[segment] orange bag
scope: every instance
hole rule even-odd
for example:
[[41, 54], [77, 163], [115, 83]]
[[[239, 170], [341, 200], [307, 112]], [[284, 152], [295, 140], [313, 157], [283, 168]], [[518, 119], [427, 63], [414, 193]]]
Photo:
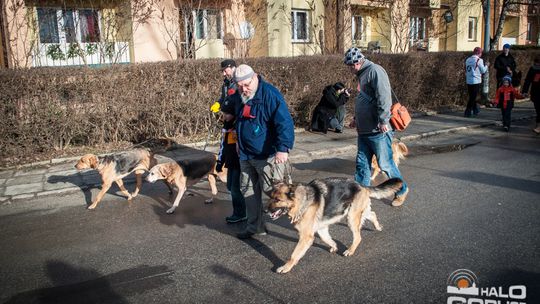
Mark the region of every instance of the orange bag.
[[410, 123], [411, 121], [411, 117], [406, 107], [402, 105], [398, 102], [397, 102], [392, 105], [391, 110], [391, 114], [390, 123], [394, 129], [394, 130], [401, 131], [405, 130]]

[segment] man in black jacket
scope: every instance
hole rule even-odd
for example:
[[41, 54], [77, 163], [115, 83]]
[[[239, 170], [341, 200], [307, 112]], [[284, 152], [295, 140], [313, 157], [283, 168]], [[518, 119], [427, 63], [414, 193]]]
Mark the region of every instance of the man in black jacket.
[[502, 78], [507, 75], [513, 78], [516, 72], [516, 63], [514, 57], [509, 53], [510, 49], [510, 45], [506, 43], [503, 47], [503, 52], [496, 57], [494, 65], [495, 69], [496, 69], [497, 87], [500, 87], [502, 84]]
[[344, 105], [350, 96], [343, 83], [339, 82], [335, 84], [327, 86], [323, 91], [323, 95], [319, 103], [316, 107], [312, 116], [311, 127], [311, 131], [327, 133], [328, 128], [334, 128], [336, 133], [342, 133], [344, 127], [345, 111]]
[[535, 133], [540, 134], [540, 55], [535, 57], [533, 66], [529, 70], [525, 79], [524, 84], [522, 88], [522, 94], [525, 98], [529, 93], [530, 89], [530, 98], [533, 103], [535, 107], [536, 113], [536, 124], [533, 130]]

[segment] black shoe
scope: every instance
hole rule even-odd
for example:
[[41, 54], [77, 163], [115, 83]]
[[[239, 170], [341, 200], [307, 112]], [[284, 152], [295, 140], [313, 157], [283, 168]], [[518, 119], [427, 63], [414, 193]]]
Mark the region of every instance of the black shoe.
[[504, 126], [503, 128], [505, 132], [509, 132], [509, 127], [508, 126]]
[[240, 222], [245, 221], [247, 220], [247, 216], [242, 217], [234, 215], [230, 216], [225, 218], [227, 223], [236, 223]]
[[338, 133], [343, 133], [343, 130], [341, 129], [335, 129], [335, 131], [333, 132]]
[[267, 231], [265, 229], [264, 231], [256, 233], [254, 233], [247, 231], [242, 232], [237, 234], [237, 238], [242, 239], [247, 239], [251, 238], [255, 235], [258, 236], [262, 236], [267, 235]]

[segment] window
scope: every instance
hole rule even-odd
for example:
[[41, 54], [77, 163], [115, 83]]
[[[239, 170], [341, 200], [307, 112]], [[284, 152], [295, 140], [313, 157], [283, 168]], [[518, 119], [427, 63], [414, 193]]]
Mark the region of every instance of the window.
[[352, 17], [352, 34], [353, 40], [364, 40], [365, 38], [363, 28], [364, 28], [362, 16], [358, 15]]
[[197, 39], [222, 39], [222, 23], [221, 14], [219, 10], [210, 10], [204, 9], [200, 10], [194, 11], [196, 26], [195, 24], [196, 36]]
[[79, 42], [83, 43], [90, 42], [100, 42], [99, 15], [98, 10], [92, 9], [68, 9], [46, 8], [37, 8], [40, 43], [72, 43]]
[[477, 39], [477, 18], [475, 17], [469, 17], [468, 28], [468, 40], [471, 41], [476, 41]]
[[426, 38], [426, 19], [421, 17], [411, 17], [410, 20], [410, 37], [411, 43], [413, 43]]
[[526, 39], [527, 41], [531, 41], [532, 39], [532, 29], [531, 24], [529, 21], [527, 24], [527, 30]]
[[292, 42], [309, 42], [308, 28], [309, 24], [308, 23], [308, 11], [293, 10], [291, 11], [292, 29]]
[[56, 13], [57, 13], [56, 9], [37, 8], [37, 13], [38, 15], [39, 33], [41, 43], [59, 43], [58, 23]]

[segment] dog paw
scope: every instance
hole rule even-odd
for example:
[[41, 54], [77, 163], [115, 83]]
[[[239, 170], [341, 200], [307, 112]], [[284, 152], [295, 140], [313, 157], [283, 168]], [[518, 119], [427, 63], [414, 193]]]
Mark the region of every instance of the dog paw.
[[134, 198], [139, 194], [136, 192], [131, 194], [131, 198]]
[[174, 213], [175, 209], [176, 208], [171, 208], [166, 211], [167, 214], [171, 214]]
[[334, 253], [337, 252], [337, 247], [331, 247], [329, 250], [330, 253]]
[[383, 230], [383, 226], [381, 225], [378, 226], [380, 227], [375, 227], [377, 231], [382, 231]]
[[89, 206], [86, 208], [89, 210], [93, 210], [97, 207], [93, 204]]
[[277, 273], [284, 274], [288, 272], [293, 268], [291, 267], [290, 267], [286, 264], [283, 266], [279, 267], [276, 271]]
[[352, 256], [354, 253], [354, 251], [351, 251], [348, 249], [343, 252], [343, 256], [348, 257], [348, 256]]
[[213, 199], [211, 197], [210, 199], [206, 199], [204, 202], [205, 204], [209, 204], [213, 203]]
[[135, 196], [129, 195], [127, 198], [128, 201], [132, 201], [134, 197]]

